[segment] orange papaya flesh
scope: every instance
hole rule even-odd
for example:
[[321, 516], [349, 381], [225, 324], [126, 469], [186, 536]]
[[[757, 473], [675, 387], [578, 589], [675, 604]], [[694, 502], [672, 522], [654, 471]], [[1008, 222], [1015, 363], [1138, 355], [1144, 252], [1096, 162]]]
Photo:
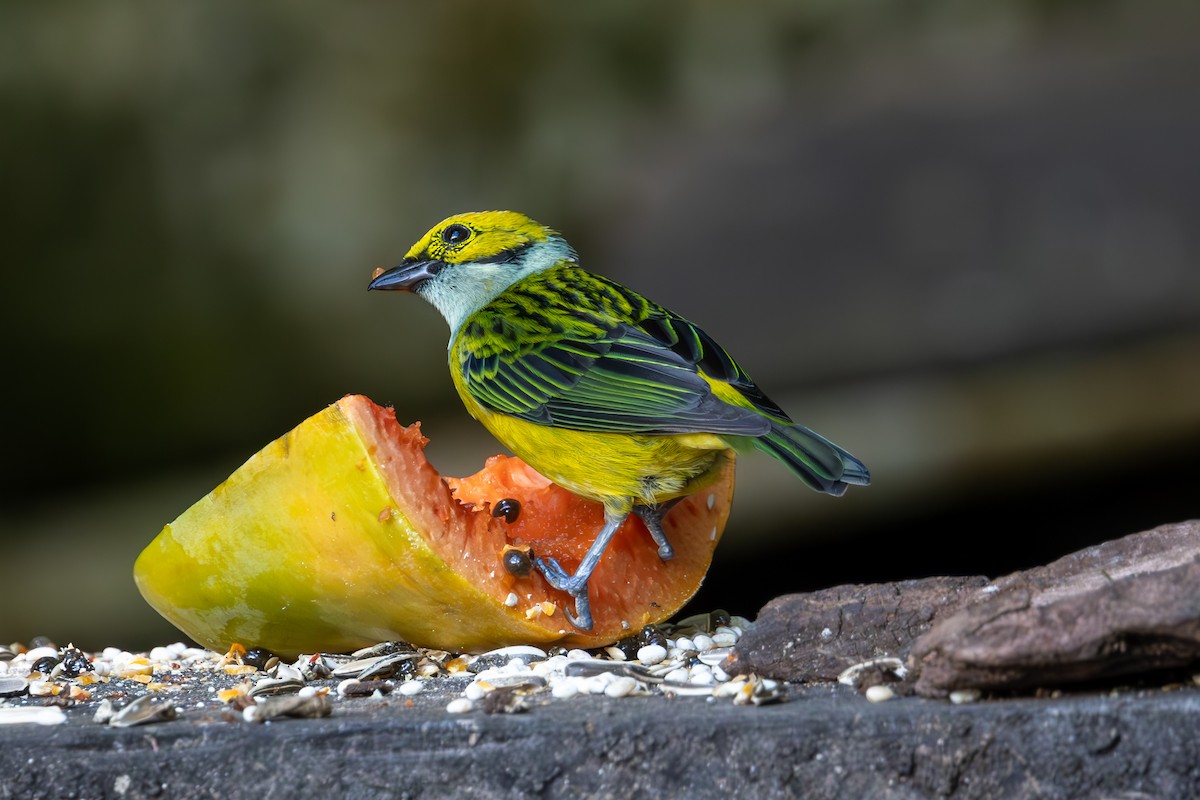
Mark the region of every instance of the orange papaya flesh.
[[[603, 524], [602, 507], [549, 482], [519, 459], [496, 455], [473, 477], [444, 479], [426, 459], [420, 425], [400, 426], [392, 409], [378, 406], [362, 395], [350, 395], [315, 415], [256, 454], [223, 483], [165, 527], [138, 558], [133, 572], [140, 591], [151, 606], [195, 641], [219, 651], [236, 642], [288, 656], [312, 652], [343, 652], [393, 638], [451, 651], [477, 652], [514, 643], [600, 647], [676, 613], [700, 586], [728, 517], [735, 482], [732, 456], [713, 486], [676, 504], [663, 522], [677, 555], [664, 563], [642, 521], [631, 517], [617, 533], [589, 582], [594, 628], [586, 632], [573, 628], [562, 611], [573, 599], [548, 584], [536, 569], [511, 571], [503, 564], [506, 547], [555, 558], [572, 571]], [[511, 521], [492, 511], [502, 499]]]

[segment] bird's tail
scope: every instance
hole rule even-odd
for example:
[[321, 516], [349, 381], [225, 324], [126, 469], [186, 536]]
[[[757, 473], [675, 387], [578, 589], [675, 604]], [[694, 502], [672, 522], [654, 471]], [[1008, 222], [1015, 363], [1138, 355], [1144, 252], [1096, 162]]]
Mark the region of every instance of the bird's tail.
[[843, 495], [849, 485], [868, 485], [870, 481], [869, 471], [863, 463], [843, 449], [802, 425], [794, 424], [789, 425], [773, 423], [770, 432], [754, 441], [754, 446], [781, 461], [813, 489], [837, 496]]

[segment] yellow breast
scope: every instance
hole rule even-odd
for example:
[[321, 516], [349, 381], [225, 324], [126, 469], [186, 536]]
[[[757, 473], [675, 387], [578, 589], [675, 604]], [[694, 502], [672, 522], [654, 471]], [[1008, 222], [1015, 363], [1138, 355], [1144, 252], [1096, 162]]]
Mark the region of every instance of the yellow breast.
[[718, 436], [710, 434], [644, 435], [582, 431], [546, 426], [490, 410], [476, 402], [464, 385], [461, 371], [455, 368], [452, 361], [451, 373], [456, 388], [469, 413], [478, 420], [503, 444], [544, 476], [576, 494], [605, 503], [611, 511], [625, 513], [633, 504], [656, 504], [701, 490], [715, 479], [730, 453], [729, 445]]

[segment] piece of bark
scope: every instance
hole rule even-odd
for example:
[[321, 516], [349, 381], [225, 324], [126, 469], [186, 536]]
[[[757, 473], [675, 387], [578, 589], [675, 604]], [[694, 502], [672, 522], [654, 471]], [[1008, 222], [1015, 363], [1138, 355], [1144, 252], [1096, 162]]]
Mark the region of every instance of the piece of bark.
[[910, 661], [918, 692], [935, 697], [960, 688], [1001, 690], [1059, 685], [1183, 667], [1200, 661], [1200, 521], [1167, 525], [1079, 551], [1047, 565], [997, 579], [957, 614], [944, 616], [913, 645]]
[[890, 656], [903, 659], [918, 636], [928, 630], [939, 615], [956, 610], [987, 583], [986, 577], [942, 577], [869, 585], [842, 585], [811, 593], [787, 595], [773, 599], [760, 611], [754, 626], [740, 638], [727, 671], [753, 673], [780, 680], [802, 682], [835, 680], [849, 666], [871, 659]]

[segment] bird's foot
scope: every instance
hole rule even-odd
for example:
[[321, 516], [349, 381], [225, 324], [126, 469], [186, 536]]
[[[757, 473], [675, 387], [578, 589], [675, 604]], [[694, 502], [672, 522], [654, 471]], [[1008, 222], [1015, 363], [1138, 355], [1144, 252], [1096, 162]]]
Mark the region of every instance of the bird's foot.
[[564, 612], [571, 624], [582, 631], [590, 631], [593, 626], [588, 589], [588, 582], [616, 531], [629, 513], [611, 513], [606, 509], [605, 525], [590, 546], [573, 575], [569, 575], [553, 557], [535, 557], [535, 563], [537, 568], [551, 586], [567, 593], [575, 600], [576, 611], [573, 615], [568, 609]]
[[569, 609], [564, 608], [564, 613], [571, 624], [579, 630], [590, 631], [594, 625], [590, 610], [587, 582], [590, 575], [569, 575], [553, 557], [535, 557], [534, 562], [537, 568], [552, 587], [569, 593], [575, 601], [575, 614]]
[[682, 498], [675, 498], [664, 503], [655, 505], [642, 505], [634, 506], [632, 510], [644, 523], [658, 548], [658, 554], [661, 560], [666, 561], [674, 557], [674, 550], [662, 528], [662, 520], [670, 510]]
[[554, 557], [534, 557], [534, 563], [546, 580], [552, 587], [576, 596], [581, 589], [585, 588], [588, 576], [572, 575], [566, 572]]

